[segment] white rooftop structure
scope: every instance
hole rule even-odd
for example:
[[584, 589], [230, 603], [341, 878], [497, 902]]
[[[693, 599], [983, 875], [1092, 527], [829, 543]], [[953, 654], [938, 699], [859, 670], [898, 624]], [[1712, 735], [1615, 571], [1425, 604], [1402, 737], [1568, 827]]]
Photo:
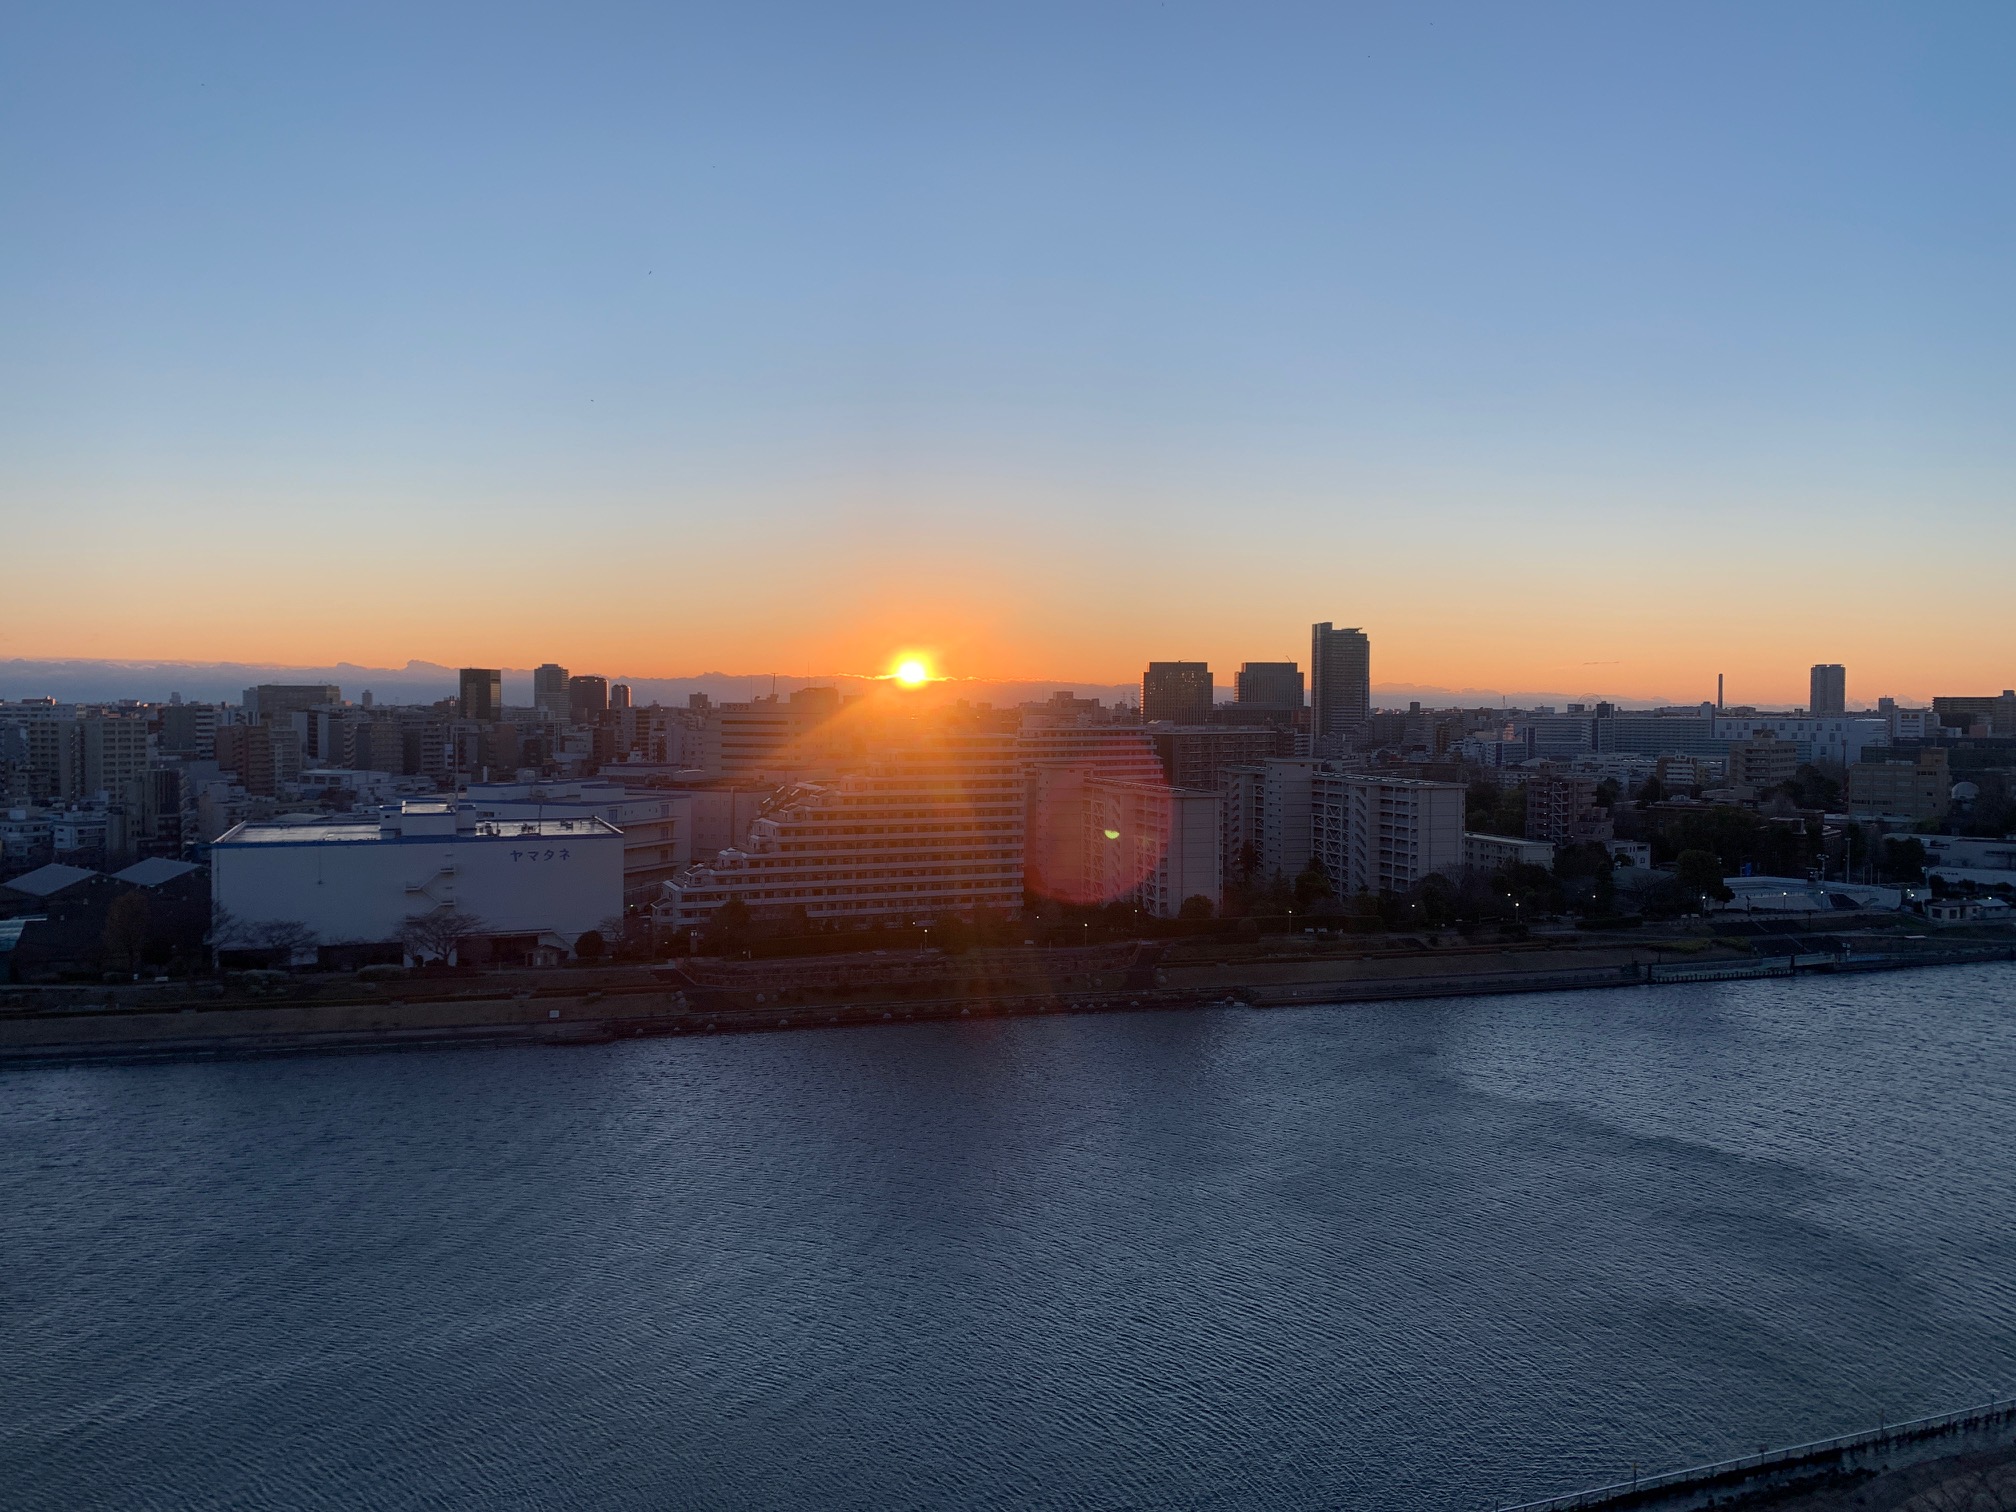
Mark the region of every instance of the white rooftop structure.
[[452, 911], [482, 920], [481, 935], [521, 937], [570, 951], [577, 937], [623, 909], [623, 834], [595, 816], [489, 819], [451, 801], [408, 801], [371, 821], [341, 820], [285, 825], [243, 823], [226, 832], [211, 848], [212, 899], [245, 925], [297, 921], [307, 925], [321, 944], [391, 941], [415, 917]]

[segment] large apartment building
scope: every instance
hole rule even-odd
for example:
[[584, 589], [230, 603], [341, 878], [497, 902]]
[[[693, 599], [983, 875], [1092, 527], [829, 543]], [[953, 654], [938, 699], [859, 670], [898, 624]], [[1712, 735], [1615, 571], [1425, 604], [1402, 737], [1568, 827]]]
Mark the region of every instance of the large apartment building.
[[127, 783], [146, 774], [157, 748], [146, 713], [136, 709], [63, 705], [42, 701], [26, 701], [6, 707], [8, 731], [4, 740], [19, 789], [11, 799], [37, 804], [70, 801], [103, 793], [119, 798]]
[[1022, 902], [1024, 859], [1024, 776], [1013, 733], [931, 731], [879, 751], [857, 771], [830, 781], [786, 787], [751, 827], [746, 847], [727, 850], [665, 884], [653, 914], [661, 927], [689, 928], [703, 923], [734, 897], [758, 917], [788, 917], [800, 908], [810, 922], [837, 924], [905, 923], [988, 910], [1017, 914]]
[[1249, 867], [1255, 881], [1277, 876], [1293, 878], [1306, 867], [1312, 853], [1312, 786], [1318, 763], [1312, 759], [1274, 759], [1227, 771], [1225, 788], [1224, 859], [1229, 876], [1245, 878]]
[[837, 691], [827, 686], [800, 689], [782, 700], [772, 695], [747, 702], [719, 704], [707, 710], [698, 736], [698, 766], [710, 776], [744, 780], [766, 775], [782, 781], [828, 766], [841, 754], [830, 726], [840, 707]]
[[1778, 739], [1773, 730], [1765, 729], [1756, 739], [1731, 741], [1728, 753], [1727, 776], [1730, 786], [1747, 788], [1762, 793], [1793, 779], [1805, 758], [1800, 743]]
[[1223, 878], [1221, 800], [1219, 794], [1174, 788], [1160, 779], [1138, 781], [1095, 776], [1084, 783], [1082, 817], [1087, 890], [1097, 901], [1130, 903], [1154, 918], [1175, 918], [1188, 900], [1201, 897], [1215, 910], [1222, 895]]
[[1611, 816], [1597, 801], [1599, 779], [1592, 774], [1577, 772], [1544, 763], [1526, 782], [1525, 838], [1559, 846], [1609, 840], [1615, 834]]
[[1312, 779], [1312, 843], [1314, 852], [1339, 894], [1405, 892], [1435, 872], [1452, 878], [1464, 863], [1463, 827], [1466, 791], [1462, 785], [1366, 774], [1318, 771]]
[[1073, 903], [1102, 902], [1086, 851], [1088, 783], [1094, 779], [1167, 784], [1163, 766], [1149, 734], [1137, 725], [1048, 725], [1026, 721], [1016, 740], [1017, 757], [1026, 776], [1025, 879], [1028, 890], [1042, 897]]

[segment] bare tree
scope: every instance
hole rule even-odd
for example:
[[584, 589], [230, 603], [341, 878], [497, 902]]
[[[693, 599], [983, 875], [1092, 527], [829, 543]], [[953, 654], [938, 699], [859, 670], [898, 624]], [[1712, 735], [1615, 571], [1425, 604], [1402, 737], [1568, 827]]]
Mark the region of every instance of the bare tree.
[[246, 943], [249, 938], [248, 927], [245, 922], [221, 904], [213, 904], [208, 942], [215, 951]]
[[407, 917], [399, 932], [398, 939], [415, 956], [448, 962], [462, 943], [473, 937], [487, 932], [488, 926], [480, 917], [450, 906]]
[[650, 919], [646, 916], [631, 916], [619, 913], [607, 916], [595, 927], [612, 953], [623, 956], [636, 956], [648, 952]]
[[320, 941], [316, 931], [302, 920], [267, 920], [252, 926], [251, 935], [260, 947], [272, 953], [278, 966], [291, 966], [298, 956], [314, 947]]

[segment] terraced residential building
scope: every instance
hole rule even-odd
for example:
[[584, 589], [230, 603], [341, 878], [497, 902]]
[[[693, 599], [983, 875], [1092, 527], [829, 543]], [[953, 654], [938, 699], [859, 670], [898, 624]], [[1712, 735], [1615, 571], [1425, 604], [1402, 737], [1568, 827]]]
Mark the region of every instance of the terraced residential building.
[[833, 924], [909, 923], [991, 910], [1013, 917], [1023, 905], [1025, 779], [1015, 734], [945, 729], [880, 749], [856, 771], [829, 781], [786, 786], [751, 826], [746, 846], [724, 852], [664, 883], [653, 917], [661, 931], [699, 926], [734, 898], [758, 918], [791, 918], [801, 909], [806, 922]]

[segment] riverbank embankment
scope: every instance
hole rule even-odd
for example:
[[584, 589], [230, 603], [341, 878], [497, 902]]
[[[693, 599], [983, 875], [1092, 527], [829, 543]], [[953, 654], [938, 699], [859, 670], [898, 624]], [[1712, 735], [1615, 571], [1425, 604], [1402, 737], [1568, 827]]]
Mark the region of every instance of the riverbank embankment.
[[1160, 942], [1126, 942], [1067, 949], [999, 949], [954, 956], [881, 954], [750, 961], [697, 960], [667, 965], [381, 981], [260, 973], [228, 981], [15, 990], [0, 994], [0, 1058], [15, 1060], [265, 1053], [489, 1042], [584, 1044], [631, 1037], [735, 1033], [1060, 1014], [1163, 1010], [1223, 1004], [1265, 1008], [1626, 986], [2016, 959], [2016, 945], [1988, 939], [1850, 945], [1766, 955], [1735, 941], [1618, 942], [1599, 938], [1468, 946], [1206, 957]]

